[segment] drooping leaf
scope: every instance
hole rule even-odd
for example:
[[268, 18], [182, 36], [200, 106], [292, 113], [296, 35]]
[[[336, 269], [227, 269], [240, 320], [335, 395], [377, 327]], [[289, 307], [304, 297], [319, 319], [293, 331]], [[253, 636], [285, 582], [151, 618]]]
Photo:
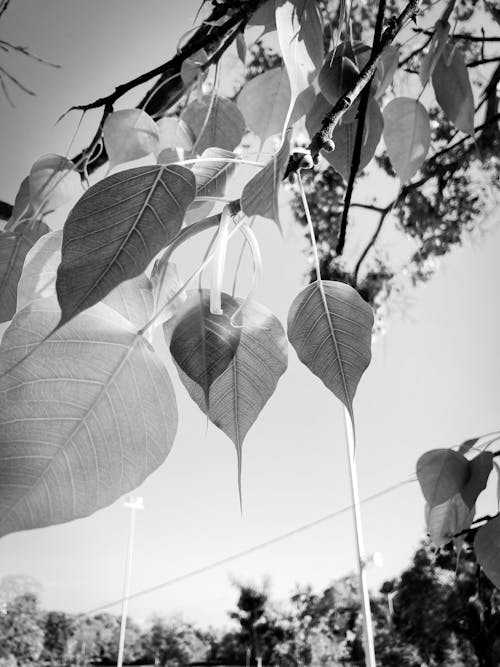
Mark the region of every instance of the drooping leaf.
[[500, 517], [495, 517], [479, 528], [474, 539], [474, 549], [477, 560], [488, 577], [492, 581], [494, 585], [500, 588], [500, 561], [499, 557], [500, 549]]
[[13, 226], [9, 231], [13, 231], [20, 222], [25, 221], [33, 216], [34, 210], [30, 200], [30, 182], [29, 175], [22, 180], [15, 198], [11, 219]]
[[431, 508], [426, 503], [425, 516], [427, 530], [434, 545], [438, 547], [445, 545], [454, 539], [453, 536], [460, 532], [469, 528], [474, 517], [475, 508], [470, 509], [464, 502], [460, 494], [458, 493], [442, 503]]
[[493, 467], [493, 454], [490, 452], [482, 452], [475, 456], [472, 460], [468, 461], [469, 473], [467, 481], [461, 493], [463, 500], [469, 508], [473, 508], [479, 495], [486, 487], [489, 476]]
[[[0, 535], [59, 523], [86, 516], [111, 503], [124, 493], [133, 489], [164, 461], [175, 437], [177, 422], [176, 401], [168, 374], [161, 361], [144, 338], [140, 336], [126, 320], [103, 304], [98, 304], [58, 330], [23, 363], [0, 379]], [[59, 313], [56, 299], [43, 299], [32, 303], [17, 314], [4, 336], [0, 349], [0, 371], [4, 372], [36, 346], [56, 325]]]
[[[287, 367], [287, 340], [280, 322], [266, 307], [250, 299], [242, 310], [241, 335], [237, 350], [229, 365], [210, 387], [208, 412], [204, 393], [199, 385], [192, 380], [179, 368], [179, 374], [191, 397], [203, 412], [207, 413], [210, 420], [232, 440], [236, 448], [238, 463], [238, 478], [241, 498], [241, 468], [242, 448], [245, 437], [266, 403], [274, 392], [279, 379]], [[242, 305], [243, 299], [237, 299], [238, 304]]]
[[353, 420], [353, 401], [359, 381], [371, 361], [371, 335], [373, 323], [373, 311], [356, 291], [347, 284], [331, 281], [317, 281], [309, 285], [296, 296], [290, 308], [288, 316], [288, 337], [299, 358], [326, 386], [346, 406]]
[[288, 161], [290, 153], [290, 131], [288, 131], [279, 150], [267, 164], [248, 181], [243, 190], [240, 201], [242, 211], [248, 217], [259, 215], [275, 221], [281, 231], [278, 206], [278, 192]]
[[73, 162], [62, 156], [54, 154], [48, 154], [39, 158], [32, 166], [29, 176], [29, 183], [30, 201], [33, 208], [37, 213], [42, 213], [56, 209], [80, 195], [83, 191], [80, 177]]
[[187, 58], [182, 63], [180, 73], [185, 86], [189, 86], [198, 76], [202, 71], [202, 67], [208, 60], [207, 52], [203, 49], [200, 49]]
[[121, 282], [140, 274], [159, 251], [168, 244], [180, 229], [186, 209], [195, 196], [195, 176], [190, 170], [180, 166], [164, 166], [140, 167], [117, 173], [99, 182], [88, 190], [71, 211], [64, 228], [62, 258], [58, 271], [56, 286], [61, 310], [61, 325], [68, 321], [78, 313], [101, 300]]
[[190, 292], [186, 301], [176, 314], [170, 341], [170, 351], [176, 363], [187, 376], [201, 387], [206, 401], [209, 406], [209, 392], [214, 381], [221, 375], [231, 362], [239, 345], [241, 329], [231, 324], [230, 319], [238, 307], [237, 302], [227, 294], [222, 294], [222, 316], [210, 313], [210, 294], [208, 290]]
[[465, 454], [478, 442], [480, 438], [476, 436], [476, 438], [469, 439], [465, 441], [460, 445], [458, 450], [460, 454]]
[[474, 99], [468, 71], [462, 52], [453, 44], [447, 42], [434, 68], [432, 76], [432, 82], [437, 101], [448, 119], [454, 124], [456, 128], [470, 135], [474, 135]]
[[433, 74], [434, 69], [444, 49], [447, 41], [450, 28], [449, 22], [440, 20], [439, 19], [435, 25], [434, 33], [430, 42], [428, 50], [423, 57], [419, 69], [419, 76], [422, 86], [425, 87]]
[[216, 96], [205, 96], [201, 101], [197, 100], [192, 101], [182, 113], [181, 118], [191, 129], [196, 138], [194, 150], [201, 155], [206, 148], [215, 147], [231, 151], [241, 142], [245, 129], [245, 121], [236, 104], [227, 98]]
[[375, 79], [372, 84], [374, 91], [374, 95], [375, 99], [380, 100], [391, 83], [397, 70], [399, 59], [399, 48], [395, 45], [390, 45], [384, 52], [381, 59], [377, 65], [378, 83]]
[[246, 42], [243, 33], [238, 33], [235, 40], [236, 44], [237, 54], [242, 63], [245, 65], [246, 61], [246, 57], [247, 49]]
[[141, 158], [157, 151], [159, 140], [159, 130], [157, 125], [151, 117], [141, 109], [133, 109], [119, 110], [109, 115], [105, 121], [102, 134], [105, 147], [112, 167], [122, 163]]
[[26, 256], [37, 240], [51, 230], [44, 222], [29, 223], [24, 221], [15, 227], [14, 231], [0, 231], [0, 322], [5, 322], [11, 320], [16, 311], [17, 303], [17, 290]]
[[317, 3], [313, 0], [276, 0], [275, 10], [276, 26], [281, 53], [290, 81], [291, 99], [288, 113], [291, 117], [292, 109], [298, 96], [309, 87], [322, 63], [324, 54], [323, 43], [323, 28]]
[[441, 448], [426, 452], [417, 460], [416, 473], [424, 496], [431, 509], [443, 503], [462, 491], [466, 484], [470, 473], [468, 460], [462, 454], [450, 449]]
[[389, 157], [394, 168], [402, 183], [408, 182], [418, 170], [426, 158], [430, 145], [430, 125], [428, 113], [423, 105], [417, 100], [405, 97], [399, 97], [390, 101], [383, 109], [384, 128], [383, 135]]

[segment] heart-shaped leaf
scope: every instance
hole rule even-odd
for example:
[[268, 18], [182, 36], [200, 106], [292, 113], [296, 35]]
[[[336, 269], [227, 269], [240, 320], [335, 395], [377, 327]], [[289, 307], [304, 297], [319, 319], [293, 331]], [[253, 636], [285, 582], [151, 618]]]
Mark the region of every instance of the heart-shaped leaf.
[[170, 351], [176, 363], [187, 376], [201, 387], [207, 406], [209, 406], [210, 389], [214, 381], [221, 375], [231, 362], [239, 345], [241, 329], [231, 324], [230, 319], [238, 307], [237, 302], [227, 294], [222, 294], [222, 315], [212, 314], [210, 310], [210, 294], [207, 289], [188, 293], [188, 298], [176, 315], [172, 327], [170, 342]]
[[426, 526], [431, 540], [436, 547], [442, 546], [450, 542], [454, 539], [454, 535], [469, 528], [474, 517], [475, 512], [475, 508], [470, 509], [463, 500], [460, 494], [457, 493], [449, 499], [442, 503], [431, 508], [426, 503], [425, 514]]
[[439, 19], [435, 25], [434, 32], [428, 50], [423, 57], [419, 69], [419, 76], [422, 86], [425, 87], [432, 75], [435, 67], [446, 45], [450, 28], [449, 22], [440, 20]]
[[288, 316], [288, 337], [299, 358], [326, 386], [346, 407], [353, 421], [353, 401], [359, 381], [371, 361], [371, 335], [373, 323], [373, 313], [371, 308], [352, 287], [341, 282], [327, 281], [317, 281], [309, 285], [296, 296], [290, 308]]
[[58, 330], [40, 347], [40, 343], [58, 322], [59, 308], [55, 299], [43, 299], [32, 303], [17, 314], [4, 336], [0, 349], [0, 371], [5, 371], [37, 346], [29, 358], [0, 379], [0, 536], [16, 531], [56, 524], [91, 514], [137, 486], [162, 463], [169, 451], [175, 435], [177, 423], [176, 401], [168, 374], [161, 361], [144, 338], [122, 317], [101, 303], [86, 311]]
[[461, 494], [464, 501], [469, 508], [473, 508], [479, 495], [486, 487], [493, 465], [493, 454], [490, 452], [482, 452], [468, 462], [469, 468], [469, 475], [466, 483], [462, 490]]
[[247, 216], [259, 215], [275, 221], [281, 231], [279, 216], [278, 199], [279, 188], [288, 162], [290, 151], [290, 140], [291, 132], [287, 131], [282, 146], [268, 163], [248, 181], [243, 190], [240, 201], [242, 211]]
[[37, 240], [51, 230], [44, 222], [29, 223], [23, 222], [16, 225], [14, 231], [0, 231], [0, 322], [5, 322], [11, 320], [16, 311], [17, 305], [17, 294], [18, 286], [26, 256]]
[[141, 109], [133, 109], [119, 110], [109, 115], [105, 121], [102, 134], [105, 147], [112, 167], [122, 163], [134, 160], [157, 152], [159, 141], [159, 130], [157, 125], [151, 117]]
[[170, 242], [180, 229], [186, 209], [195, 196], [195, 177], [191, 170], [176, 165], [166, 166], [139, 167], [114, 174], [90, 188], [71, 211], [64, 228], [61, 263], [58, 270], [56, 286], [61, 310], [61, 325], [83, 310], [98, 302], [120, 283], [143, 272], [156, 254]]
[[216, 96], [205, 96], [201, 101], [197, 100], [192, 101], [182, 113], [181, 118], [190, 128], [196, 138], [194, 149], [199, 155], [208, 148], [215, 147], [231, 151], [241, 142], [245, 129], [245, 121], [240, 111], [235, 103], [225, 97], [214, 95]]
[[402, 183], [408, 182], [418, 170], [426, 158], [430, 145], [431, 134], [429, 117], [426, 109], [419, 101], [405, 97], [399, 97], [390, 101], [383, 109], [384, 128], [383, 135], [389, 157], [394, 168]]
[[424, 496], [431, 509], [436, 506], [441, 504], [450, 499], [464, 488], [470, 475], [469, 462], [463, 455], [453, 450], [441, 448], [426, 452], [417, 460], [416, 473]]
[[[208, 412], [203, 390], [179, 368], [179, 374], [191, 397], [203, 412], [207, 413], [210, 420], [232, 440], [236, 448], [238, 463], [238, 479], [241, 499], [241, 470], [242, 448], [245, 437], [266, 403], [274, 392], [278, 381], [287, 368], [287, 342], [284, 330], [279, 321], [266, 307], [250, 299], [245, 305], [242, 312], [242, 324], [240, 341], [236, 352], [229, 365], [210, 387]], [[237, 299], [239, 305], [243, 304], [243, 299]]]
[[500, 588], [500, 561], [499, 557], [500, 549], [500, 517], [495, 517], [479, 528], [474, 539], [474, 549], [477, 560], [488, 577], [497, 588]]
[[448, 42], [444, 48], [434, 68], [432, 76], [432, 82], [436, 98], [443, 111], [456, 128], [470, 135], [474, 135], [474, 99], [468, 71], [463, 55], [458, 47]]
[[73, 162], [62, 156], [54, 154], [48, 154], [39, 158], [32, 166], [29, 176], [29, 188], [31, 205], [38, 214], [54, 210], [82, 194], [83, 190], [80, 177]]

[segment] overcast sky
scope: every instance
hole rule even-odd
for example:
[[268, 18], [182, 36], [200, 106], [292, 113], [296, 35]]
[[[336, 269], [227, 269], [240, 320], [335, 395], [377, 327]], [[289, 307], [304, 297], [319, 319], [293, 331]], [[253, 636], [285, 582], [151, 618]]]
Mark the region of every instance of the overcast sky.
[[[137, 491], [144, 499], [145, 509], [138, 513], [132, 591], [146, 589], [257, 545], [347, 506], [350, 502], [341, 405], [299, 361], [290, 347], [289, 369], [244, 443], [243, 517], [238, 506], [235, 447], [212, 425], [205, 434], [206, 420], [189, 398], [168, 361], [178, 398], [180, 423], [174, 447], [165, 463]], [[372, 363], [361, 383], [355, 402], [358, 437], [359, 484], [364, 497], [408, 479], [419, 455], [429, 448], [455, 445], [465, 439], [500, 428], [500, 378], [499, 333], [500, 235], [492, 220], [489, 231], [454, 252], [443, 263], [440, 273], [427, 285], [410, 292], [404, 313], [395, 313], [387, 324], [388, 332], [374, 347]], [[38, 96], [32, 98], [14, 89], [15, 110], [0, 100], [2, 163], [0, 198], [12, 202], [19, 184], [36, 158], [47, 152], [65, 153], [79, 117], [72, 114], [55, 127], [56, 118], [72, 104], [85, 103], [109, 92], [117, 84], [159, 64], [173, 54], [178, 38], [190, 27], [199, 3], [193, 1], [133, 0], [13, 0], [0, 24], [0, 37], [29, 47], [33, 52], [62, 66], [58, 71], [14, 55], [2, 61]], [[130, 614], [144, 620], [154, 611], [165, 614], [178, 613], [201, 624], [222, 624], [237, 595], [229, 579], [259, 582], [264, 575], [270, 578], [272, 594], [277, 599], [286, 597], [297, 583], [310, 583], [319, 590], [355, 568], [352, 520], [349, 511], [290, 538], [130, 602]], [[86, 611], [121, 597], [129, 515], [121, 500], [91, 517], [60, 526], [14, 534], [0, 539], [0, 575], [25, 574], [35, 577], [43, 586], [42, 601], [45, 608]], [[383, 553], [384, 567], [368, 571], [372, 589], [405, 568], [424, 533], [423, 501], [416, 483], [410, 483], [367, 504], [363, 508], [366, 550]], [[306, 281], [303, 232], [286, 212], [290, 225], [284, 242], [270, 223], [255, 227], [263, 249], [264, 271], [258, 298], [285, 323], [288, 306]], [[83, 146], [95, 127], [97, 116], [88, 115], [74, 146]], [[180, 255], [186, 260], [200, 249], [200, 244]], [[484, 509], [496, 511], [493, 502]], [[133, 96], [121, 106], [133, 104]]]

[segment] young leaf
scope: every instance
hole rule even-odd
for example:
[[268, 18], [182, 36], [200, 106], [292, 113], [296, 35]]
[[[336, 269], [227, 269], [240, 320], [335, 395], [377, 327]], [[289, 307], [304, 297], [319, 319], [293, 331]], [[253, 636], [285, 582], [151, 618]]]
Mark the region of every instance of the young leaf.
[[76, 170], [74, 163], [62, 156], [54, 154], [48, 154], [39, 158], [33, 165], [30, 171], [29, 180], [30, 203], [33, 209], [40, 214], [58, 208], [83, 192], [80, 176]]
[[37, 240], [51, 230], [44, 222], [31, 223], [23, 222], [16, 225], [14, 231], [0, 231], [0, 322], [5, 322], [11, 320], [16, 311], [18, 286], [26, 256]]
[[469, 528], [474, 517], [475, 508], [470, 509], [464, 502], [460, 494], [457, 493], [449, 499], [442, 503], [431, 508], [426, 503], [425, 513], [425, 517], [427, 529], [432, 542], [437, 547], [443, 546], [453, 540], [453, 536], [458, 533]]
[[454, 45], [447, 43], [435, 66], [432, 76], [432, 82], [436, 98], [444, 113], [456, 128], [470, 135], [474, 135], [474, 99], [468, 71], [462, 52]]
[[288, 114], [289, 118], [295, 102], [299, 95], [309, 87], [322, 63], [324, 54], [323, 43], [323, 29], [318, 7], [315, 0], [276, 0], [276, 26], [280, 49], [290, 82], [291, 98]]
[[239, 345], [241, 328], [231, 325], [230, 319], [238, 306], [237, 302], [227, 294], [222, 294], [222, 302], [223, 316], [210, 313], [210, 294], [208, 290], [190, 292], [186, 301], [176, 314], [170, 341], [170, 351], [175, 361], [184, 373], [201, 387], [208, 407], [209, 405], [209, 392], [214, 381], [221, 375], [231, 362]]
[[[22, 530], [56, 524], [88, 515], [109, 504], [138, 485], [163, 462], [171, 447], [177, 427], [177, 407], [169, 376], [161, 361], [144, 338], [138, 335], [126, 320], [101, 303], [58, 330], [24, 362], [0, 379], [0, 535]], [[17, 314], [4, 336], [0, 349], [0, 371], [5, 371], [32, 349], [55, 327], [59, 314], [56, 299], [43, 299], [32, 303]]]
[[61, 325], [68, 321], [78, 313], [98, 302], [121, 282], [140, 274], [159, 251], [167, 245], [179, 231], [187, 207], [195, 196], [195, 176], [190, 170], [180, 166], [167, 166], [139, 167], [117, 173], [99, 182], [88, 190], [71, 211], [64, 228], [62, 258], [58, 271], [56, 286], [61, 310]]
[[474, 539], [474, 550], [477, 560], [481, 566], [488, 578], [492, 581], [494, 585], [500, 588], [500, 560], [498, 556], [500, 552], [500, 517], [495, 517], [479, 528]]
[[[250, 299], [242, 310], [242, 324], [240, 341], [236, 352], [229, 365], [210, 387], [208, 409], [203, 390], [178, 367], [179, 374], [191, 397], [203, 412], [207, 413], [210, 420], [232, 440], [236, 448], [238, 463], [238, 479], [241, 499], [241, 470], [242, 448], [245, 437], [266, 403], [274, 392], [279, 379], [287, 367], [287, 340], [280, 322], [266, 307]], [[243, 304], [243, 299], [237, 299], [239, 305]]]
[[428, 113], [423, 105], [416, 100], [405, 97], [399, 97], [390, 101], [383, 109], [384, 128], [383, 135], [389, 157], [393, 167], [403, 184], [411, 179], [425, 160], [430, 146], [430, 125]]
[[469, 473], [467, 481], [461, 492], [462, 497], [464, 501], [469, 508], [473, 508], [479, 495], [486, 487], [489, 476], [493, 467], [493, 454], [490, 452], [481, 452], [469, 462], [468, 460]]
[[126, 162], [140, 158], [157, 151], [159, 140], [159, 130], [157, 125], [147, 113], [140, 109], [123, 109], [110, 114], [105, 121], [102, 134], [104, 143], [109, 159], [111, 167]]
[[466, 484], [470, 473], [468, 460], [461, 454], [453, 450], [441, 448], [429, 451], [425, 453], [417, 460], [416, 473], [424, 496], [431, 509], [436, 506], [440, 505], [462, 491]]
[[242, 212], [248, 217], [259, 215], [275, 221], [281, 231], [278, 206], [278, 192], [288, 161], [290, 153], [290, 131], [288, 131], [284, 138], [281, 148], [265, 166], [251, 178], [244, 188], [240, 200]]
[[195, 100], [190, 103], [182, 113], [181, 118], [191, 129], [196, 138], [195, 147], [197, 153], [202, 153], [206, 148], [215, 147], [231, 151], [241, 142], [245, 129], [245, 121], [236, 104], [230, 100], [220, 96], [205, 96], [201, 101]]
[[435, 67], [445, 47], [448, 37], [450, 26], [447, 21], [438, 20], [435, 26], [435, 29], [428, 50], [422, 59], [419, 71], [419, 76], [422, 86], [425, 87], [433, 73]]
[[353, 420], [353, 408], [352, 404], [359, 381], [371, 361], [371, 335], [373, 323], [373, 311], [356, 291], [347, 284], [331, 281], [317, 281], [309, 285], [296, 296], [290, 308], [288, 316], [288, 337], [299, 358], [326, 386], [346, 406]]

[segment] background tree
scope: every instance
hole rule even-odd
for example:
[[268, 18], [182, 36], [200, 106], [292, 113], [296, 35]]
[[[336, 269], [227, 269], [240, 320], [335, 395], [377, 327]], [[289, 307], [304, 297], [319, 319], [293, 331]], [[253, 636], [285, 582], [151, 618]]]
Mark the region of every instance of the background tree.
[[43, 649], [44, 632], [40, 625], [41, 617], [38, 598], [32, 593], [25, 593], [8, 602], [5, 608], [0, 614], [0, 653], [1, 657], [8, 660], [14, 655], [19, 667], [37, 665]]

